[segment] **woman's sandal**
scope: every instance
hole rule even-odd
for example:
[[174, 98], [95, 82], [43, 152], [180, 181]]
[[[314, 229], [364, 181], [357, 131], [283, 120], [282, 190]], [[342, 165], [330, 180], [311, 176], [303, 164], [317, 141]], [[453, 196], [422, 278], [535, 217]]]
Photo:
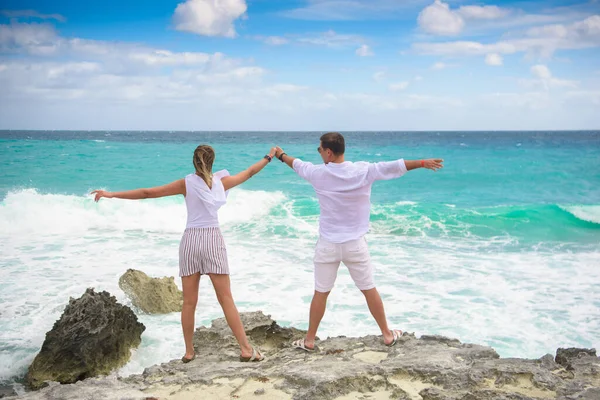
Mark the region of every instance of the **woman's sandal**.
[[395, 345], [398, 341], [398, 340], [403, 334], [404, 333], [400, 330], [392, 330], [393, 337], [393, 341], [387, 344], [384, 343], [386, 346], [391, 347]]
[[240, 356], [240, 362], [259, 362], [264, 360], [265, 358], [262, 354], [253, 347], [252, 350], [252, 354], [250, 357], [246, 357]]

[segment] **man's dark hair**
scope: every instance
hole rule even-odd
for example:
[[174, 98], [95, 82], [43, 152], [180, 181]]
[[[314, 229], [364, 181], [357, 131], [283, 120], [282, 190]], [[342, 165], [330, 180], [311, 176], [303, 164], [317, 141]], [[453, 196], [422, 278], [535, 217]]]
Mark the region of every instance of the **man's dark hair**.
[[345, 142], [344, 138], [340, 133], [336, 132], [330, 132], [321, 136], [320, 140], [321, 142], [321, 147], [324, 149], [330, 149], [336, 156], [343, 155], [345, 151]]

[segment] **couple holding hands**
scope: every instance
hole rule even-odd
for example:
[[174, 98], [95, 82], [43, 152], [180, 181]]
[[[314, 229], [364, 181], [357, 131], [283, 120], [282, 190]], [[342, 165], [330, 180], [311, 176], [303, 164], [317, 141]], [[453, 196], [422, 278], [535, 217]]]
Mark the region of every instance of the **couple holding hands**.
[[357, 287], [364, 295], [370, 311], [382, 332], [384, 345], [393, 346], [403, 331], [388, 328], [382, 300], [373, 282], [373, 270], [365, 236], [369, 228], [371, 186], [376, 181], [397, 178], [414, 169], [425, 168], [436, 171], [442, 167], [443, 159], [399, 160], [374, 163], [345, 161], [345, 140], [341, 133], [331, 132], [321, 136], [318, 151], [324, 163], [316, 165], [290, 156], [278, 147], [272, 149], [268, 155], [245, 170], [233, 176], [225, 170], [211, 173], [215, 155], [213, 148], [207, 145], [198, 145], [193, 156], [194, 173], [164, 186], [119, 192], [93, 191], [96, 201], [103, 197], [134, 200], [179, 195], [185, 196], [187, 223], [179, 248], [179, 266], [184, 298], [181, 319], [186, 351], [181, 360], [186, 363], [194, 359], [193, 336], [200, 275], [209, 275], [228, 324], [241, 347], [240, 362], [263, 361], [265, 356], [250, 345], [230, 290], [229, 267], [224, 239], [219, 228], [218, 209], [226, 203], [228, 190], [243, 183], [259, 172], [275, 157], [286, 164], [314, 187], [320, 206], [319, 237], [314, 254], [314, 271], [315, 289], [310, 308], [308, 332], [305, 337], [292, 343], [294, 347], [307, 351], [314, 351], [316, 332], [325, 312], [327, 298], [334, 285], [340, 263], [344, 263]]

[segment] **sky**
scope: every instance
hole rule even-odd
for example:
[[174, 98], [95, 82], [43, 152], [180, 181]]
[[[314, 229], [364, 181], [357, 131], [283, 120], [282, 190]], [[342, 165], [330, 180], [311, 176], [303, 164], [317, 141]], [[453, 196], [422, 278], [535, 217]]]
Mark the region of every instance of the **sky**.
[[363, 0], [87, 0], [2, 0], [0, 8], [0, 129], [115, 130], [241, 130], [246, 131], [471, 130], [535, 130], [600, 129], [600, 0], [573, 1]]

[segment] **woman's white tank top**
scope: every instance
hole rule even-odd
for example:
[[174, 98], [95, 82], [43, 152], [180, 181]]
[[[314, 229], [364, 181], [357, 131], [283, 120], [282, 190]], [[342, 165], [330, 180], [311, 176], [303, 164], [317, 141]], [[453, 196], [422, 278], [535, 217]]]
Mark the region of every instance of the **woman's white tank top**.
[[227, 169], [213, 173], [212, 188], [209, 188], [202, 178], [195, 174], [190, 174], [185, 177], [186, 192], [185, 201], [187, 209], [187, 221], [186, 228], [194, 228], [219, 227], [218, 214], [219, 208], [225, 204], [228, 192], [224, 190], [221, 179], [229, 175]]

